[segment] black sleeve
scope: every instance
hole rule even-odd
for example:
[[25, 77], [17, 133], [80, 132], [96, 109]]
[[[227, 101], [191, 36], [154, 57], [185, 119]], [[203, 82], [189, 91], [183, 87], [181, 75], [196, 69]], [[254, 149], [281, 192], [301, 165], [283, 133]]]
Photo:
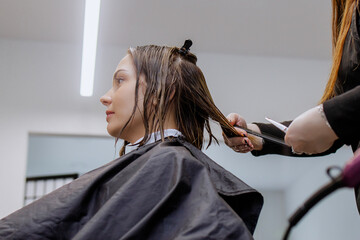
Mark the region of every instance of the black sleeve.
[[339, 138], [346, 144], [350, 144], [354, 142], [359, 141], [360, 137], [360, 126], [359, 122], [360, 116], [360, 86], [353, 89], [331, 99], [323, 103], [324, 112], [329, 123], [331, 127]]
[[[255, 150], [251, 152], [254, 156], [259, 156], [269, 154], [277, 154], [289, 156], [292, 155], [291, 148], [278, 144], [275, 143], [270, 141], [264, 140], [263, 146], [262, 150], [259, 151]], [[278, 138], [283, 139], [284, 139], [285, 133], [280, 130], [271, 124], [259, 123], [253, 123], [258, 126], [261, 132], [261, 133], [265, 133]], [[291, 121], [284, 121], [286, 122], [281, 122], [283, 125], [288, 126], [290, 125]]]
[[[262, 150], [257, 151], [257, 150], [251, 151], [252, 155], [256, 156], [260, 156], [270, 154], [277, 154], [286, 156], [299, 157], [308, 157], [321, 156], [328, 155], [328, 154], [336, 152], [336, 150], [343, 146], [343, 143], [339, 140], [335, 141], [331, 148], [326, 151], [322, 153], [309, 155], [304, 154], [300, 155], [296, 154], [293, 154], [291, 148], [265, 140], [263, 146]], [[259, 123], [253, 123], [258, 126], [261, 132], [262, 133], [266, 133], [275, 137], [283, 139], [285, 135], [286, 134], [271, 124]], [[280, 123], [284, 124], [282, 125], [289, 126], [291, 123], [291, 121], [285, 121]]]

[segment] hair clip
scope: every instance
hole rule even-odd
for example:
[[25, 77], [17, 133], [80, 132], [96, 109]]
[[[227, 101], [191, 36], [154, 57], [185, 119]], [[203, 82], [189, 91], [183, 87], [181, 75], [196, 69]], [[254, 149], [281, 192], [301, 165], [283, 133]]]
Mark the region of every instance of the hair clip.
[[192, 42], [189, 38], [187, 41], [186, 39], [184, 45], [180, 48], [179, 52], [180, 54], [185, 56], [189, 51], [191, 46], [192, 46]]

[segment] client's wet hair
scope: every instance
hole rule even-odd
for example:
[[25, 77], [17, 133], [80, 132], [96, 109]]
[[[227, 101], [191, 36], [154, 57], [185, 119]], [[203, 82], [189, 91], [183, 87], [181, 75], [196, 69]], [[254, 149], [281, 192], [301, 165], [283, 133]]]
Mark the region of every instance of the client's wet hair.
[[[170, 112], [174, 112], [175, 116], [175, 120], [179, 130], [183, 135], [185, 139], [199, 149], [203, 148], [204, 138], [204, 129], [208, 132], [209, 138], [208, 148], [213, 141], [219, 142], [213, 134], [209, 122], [210, 119], [220, 124], [224, 131], [237, 135], [236, 131], [216, 106], [208, 89], [205, 78], [200, 68], [196, 65], [197, 57], [189, 51], [191, 45], [191, 41], [187, 40], [182, 48], [150, 45], [131, 48], [128, 51], [133, 60], [136, 70], [135, 107], [134, 105], [132, 115], [128, 120], [123, 129], [124, 130], [134, 116], [137, 108], [139, 84], [139, 77], [144, 76], [146, 88], [143, 103], [143, 121], [145, 128], [145, 133], [144, 138], [137, 144], [143, 145], [148, 141], [152, 132], [160, 131], [162, 140], [164, 140], [164, 122]], [[124, 154], [124, 150], [128, 142], [125, 142], [124, 146], [121, 151], [120, 155]]]

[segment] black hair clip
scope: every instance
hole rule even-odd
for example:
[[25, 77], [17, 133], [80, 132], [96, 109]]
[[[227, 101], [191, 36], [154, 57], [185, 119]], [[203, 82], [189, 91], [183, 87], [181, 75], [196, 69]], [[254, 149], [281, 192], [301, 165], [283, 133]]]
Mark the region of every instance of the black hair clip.
[[180, 48], [179, 52], [180, 54], [185, 56], [189, 51], [191, 46], [192, 46], [192, 42], [189, 38], [187, 41], [186, 39], [184, 45]]

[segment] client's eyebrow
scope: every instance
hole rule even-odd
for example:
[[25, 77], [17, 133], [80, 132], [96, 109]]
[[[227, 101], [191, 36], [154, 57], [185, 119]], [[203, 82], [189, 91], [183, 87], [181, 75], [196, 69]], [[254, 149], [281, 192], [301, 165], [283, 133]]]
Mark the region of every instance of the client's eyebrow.
[[116, 70], [113, 76], [113, 79], [115, 79], [118, 72], [123, 71], [127, 72], [126, 71], [125, 69], [118, 69], [120, 70]]

